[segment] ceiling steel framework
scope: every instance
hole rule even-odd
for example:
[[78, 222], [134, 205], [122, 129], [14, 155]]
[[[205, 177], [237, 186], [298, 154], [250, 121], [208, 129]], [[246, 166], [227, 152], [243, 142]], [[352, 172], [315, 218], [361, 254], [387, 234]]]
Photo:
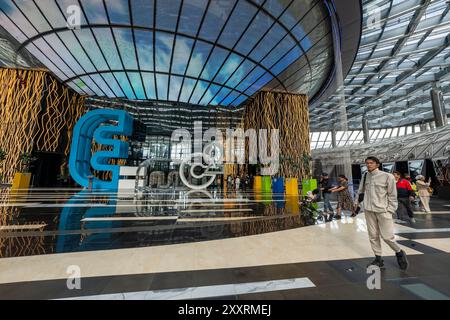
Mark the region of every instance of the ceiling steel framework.
[[[450, 25], [449, 2], [440, 0], [363, 0], [364, 27], [359, 51], [353, 67], [344, 82], [343, 88], [346, 99], [346, 109], [349, 129], [360, 129], [362, 125], [362, 116], [366, 113], [371, 129], [395, 127], [433, 121], [433, 116], [429, 91], [435, 86], [440, 87], [446, 97], [450, 94], [449, 68], [450, 60]], [[320, 116], [332, 116], [339, 113], [340, 95], [331, 97], [311, 112], [312, 128], [318, 131], [331, 130], [333, 126], [332, 120], [327, 124], [315, 119]], [[379, 11], [378, 25], [373, 26], [370, 23]], [[449, 115], [448, 99], [445, 99]]]

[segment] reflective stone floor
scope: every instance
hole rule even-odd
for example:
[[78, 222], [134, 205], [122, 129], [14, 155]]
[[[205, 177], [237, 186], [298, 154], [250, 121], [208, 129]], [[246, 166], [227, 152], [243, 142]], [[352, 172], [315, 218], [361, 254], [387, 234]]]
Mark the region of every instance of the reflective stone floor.
[[[348, 216], [327, 223], [313, 221], [299, 205], [299, 198], [247, 192], [238, 194], [170, 192], [161, 191], [136, 197], [132, 194], [89, 193], [78, 190], [35, 190], [27, 194], [11, 194], [4, 190], [1, 195], [0, 253], [0, 299], [414, 299], [450, 300], [450, 202], [433, 198], [431, 202], [432, 214], [416, 211], [414, 221], [396, 222], [394, 230], [398, 243], [408, 255], [411, 267], [405, 271], [399, 269], [393, 251], [383, 243], [383, 253], [386, 269], [380, 272], [380, 288], [369, 288], [366, 266], [373, 258], [368, 238], [364, 212], [354, 218]], [[80, 269], [81, 288], [68, 287], [68, 278], [73, 267]]]
[[12, 193], [8, 190], [2, 190], [0, 201], [0, 257], [4, 258], [9, 257], [98, 250], [140, 247], [211, 240], [252, 235], [302, 227], [318, 223], [302, 210], [299, 197], [286, 196], [282, 194], [265, 194], [249, 192], [235, 192], [226, 194], [215, 191], [180, 191], [156, 190], [150, 193], [135, 195], [132, 191], [119, 193], [82, 191], [78, 190], [47, 190], [41, 189], [23, 193]]

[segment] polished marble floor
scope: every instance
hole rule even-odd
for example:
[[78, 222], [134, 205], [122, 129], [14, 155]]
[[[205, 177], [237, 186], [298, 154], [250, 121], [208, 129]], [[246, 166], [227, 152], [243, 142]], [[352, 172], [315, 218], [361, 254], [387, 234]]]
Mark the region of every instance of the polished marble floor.
[[[387, 269], [381, 272], [381, 290], [368, 290], [366, 283], [368, 275], [364, 266], [372, 259], [363, 212], [355, 218], [347, 217], [329, 222], [313, 219], [301, 208], [300, 199], [278, 195], [247, 193], [222, 194], [217, 192], [203, 193], [161, 191], [146, 195], [81, 192], [77, 190], [38, 190], [25, 194], [11, 194], [4, 190], [2, 194], [0, 234], [0, 299], [272, 299], [450, 299], [450, 211], [447, 202], [436, 199], [431, 200], [432, 214], [416, 211], [415, 222], [395, 223], [396, 239], [408, 255], [412, 266], [406, 271], [399, 270], [393, 252], [383, 243], [383, 247]], [[68, 270], [74, 266], [81, 270], [81, 290], [71, 290], [67, 288]]]

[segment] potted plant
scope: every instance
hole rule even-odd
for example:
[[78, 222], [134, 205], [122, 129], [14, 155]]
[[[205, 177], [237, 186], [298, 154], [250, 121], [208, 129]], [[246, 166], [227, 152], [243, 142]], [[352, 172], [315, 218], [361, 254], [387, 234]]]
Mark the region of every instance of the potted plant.
[[31, 178], [30, 167], [31, 163], [38, 159], [31, 155], [31, 153], [22, 153], [19, 157], [20, 164], [19, 169], [20, 167], [20, 172], [16, 172], [14, 178], [12, 188], [13, 190], [22, 189], [28, 189], [30, 185]]
[[30, 154], [32, 153], [22, 153], [19, 158], [21, 163], [21, 172], [24, 173], [29, 173], [31, 163], [32, 163], [38, 159]]
[[311, 179], [312, 172], [311, 167], [312, 158], [309, 154], [305, 153], [304, 153], [302, 157], [302, 169], [303, 171], [305, 176], [302, 181], [302, 193], [305, 197], [308, 191], [312, 191], [318, 188], [318, 183], [316, 179]]

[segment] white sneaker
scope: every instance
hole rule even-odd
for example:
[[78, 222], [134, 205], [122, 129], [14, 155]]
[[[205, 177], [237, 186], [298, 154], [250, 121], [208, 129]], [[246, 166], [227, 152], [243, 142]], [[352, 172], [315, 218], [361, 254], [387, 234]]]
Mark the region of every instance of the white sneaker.
[[416, 222], [415, 218], [411, 218], [410, 220], [412, 223], [416, 223]]

